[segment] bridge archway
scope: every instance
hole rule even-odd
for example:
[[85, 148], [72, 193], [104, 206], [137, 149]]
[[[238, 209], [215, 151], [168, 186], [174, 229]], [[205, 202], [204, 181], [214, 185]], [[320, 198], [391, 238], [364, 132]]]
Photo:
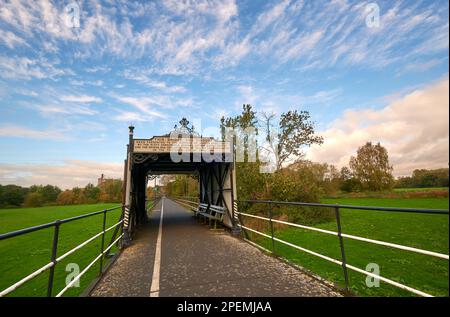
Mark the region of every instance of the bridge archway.
[[147, 178], [152, 175], [173, 174], [193, 174], [199, 183], [199, 202], [207, 204], [225, 207], [226, 212], [224, 216], [223, 225], [232, 229], [236, 228], [234, 213], [234, 201], [236, 197], [236, 183], [234, 157], [234, 146], [231, 141], [220, 141], [210, 137], [204, 137], [195, 133], [186, 126], [190, 123], [184, 118], [180, 122], [181, 126], [168, 134], [147, 139], [134, 139], [134, 126], [129, 126], [129, 143], [127, 147], [127, 156], [124, 166], [124, 241], [129, 243], [136, 229], [147, 220], [146, 206]]

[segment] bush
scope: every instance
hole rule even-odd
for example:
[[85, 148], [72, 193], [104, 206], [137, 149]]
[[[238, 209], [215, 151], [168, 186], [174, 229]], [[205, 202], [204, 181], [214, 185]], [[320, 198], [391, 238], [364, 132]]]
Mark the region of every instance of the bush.
[[278, 218], [277, 214], [283, 216], [281, 215], [285, 215], [288, 217], [287, 221], [289, 222], [306, 225], [315, 225], [321, 223], [332, 221], [334, 218], [334, 212], [331, 208], [308, 206], [281, 205], [273, 209], [274, 214], [274, 218]]
[[35, 192], [31, 192], [26, 196], [24, 204], [25, 207], [39, 207], [43, 205], [44, 201], [44, 200], [43, 196], [39, 193]]
[[60, 193], [58, 196], [57, 201], [56, 201], [58, 205], [71, 205], [75, 203], [75, 195], [73, 191], [71, 190], [65, 190], [65, 191]]
[[354, 178], [349, 178], [351, 179], [344, 180], [341, 185], [341, 190], [347, 192], [356, 192], [361, 190], [361, 184], [358, 180]]

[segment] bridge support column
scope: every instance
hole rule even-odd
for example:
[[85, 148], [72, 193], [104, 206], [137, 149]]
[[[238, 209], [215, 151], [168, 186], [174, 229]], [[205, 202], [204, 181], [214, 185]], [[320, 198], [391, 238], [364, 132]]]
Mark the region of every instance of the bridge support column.
[[124, 212], [123, 235], [124, 233], [123, 240], [123, 245], [127, 246], [131, 244], [131, 235], [132, 227], [131, 229], [132, 224], [131, 213], [131, 186], [132, 164], [133, 140], [133, 133], [134, 127], [130, 125], [129, 130], [129, 143], [127, 147], [126, 173], [125, 184], [125, 193]]

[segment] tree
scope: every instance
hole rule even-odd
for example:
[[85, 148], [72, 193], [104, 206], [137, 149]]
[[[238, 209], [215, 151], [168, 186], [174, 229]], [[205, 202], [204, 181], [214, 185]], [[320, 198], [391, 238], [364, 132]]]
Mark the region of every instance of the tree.
[[122, 182], [121, 180], [113, 179], [109, 179], [107, 180], [106, 180], [99, 186], [100, 188], [99, 200], [103, 202], [120, 202], [122, 197]]
[[351, 157], [349, 164], [355, 179], [359, 181], [363, 190], [379, 191], [391, 189], [393, 184], [393, 174], [392, 176], [393, 167], [389, 163], [388, 153], [386, 149], [378, 143], [374, 145], [370, 142], [367, 142], [366, 144], [358, 149], [356, 157]]
[[[242, 111], [240, 115], [233, 117], [226, 118], [222, 117], [220, 127], [222, 136], [222, 140], [225, 140], [226, 132], [226, 127], [234, 130], [236, 136], [242, 140], [243, 152], [243, 161], [247, 162], [251, 161], [254, 162], [253, 157], [257, 158], [257, 144], [256, 137], [258, 133], [257, 124], [258, 124], [258, 120], [255, 112], [250, 104], [244, 104], [242, 107]], [[234, 144], [238, 145], [239, 143], [235, 140]], [[250, 141], [255, 141], [251, 143]]]
[[26, 197], [24, 204], [25, 207], [39, 207], [43, 205], [44, 201], [44, 197], [40, 193], [36, 192], [30, 192]]
[[70, 205], [75, 204], [75, 195], [73, 191], [71, 190], [65, 190], [58, 195], [57, 201], [56, 201], [58, 205]]
[[308, 111], [302, 111], [292, 110], [285, 113], [282, 113], [278, 124], [278, 132], [274, 133], [271, 121], [275, 118], [274, 114], [269, 114], [263, 113], [264, 121], [264, 127], [266, 134], [266, 140], [269, 144], [268, 152], [270, 152], [274, 154], [276, 162], [276, 171], [280, 170], [284, 163], [286, 163], [291, 160], [295, 162], [301, 160], [304, 156], [303, 148], [306, 146], [308, 147], [315, 144], [323, 144], [323, 138], [315, 133], [314, 123], [310, 121], [310, 115]]
[[32, 185], [29, 189], [30, 194], [31, 193], [38, 193], [42, 196], [42, 201], [44, 204], [57, 202], [56, 201], [57, 197], [61, 193], [61, 189], [56, 186], [50, 185], [42, 186], [44, 185]]
[[88, 203], [97, 203], [99, 199], [100, 193], [100, 188], [93, 185], [94, 184], [89, 183], [89, 184], [85, 186], [83, 193]]
[[19, 206], [23, 203], [28, 192], [28, 189], [20, 187], [21, 186], [11, 185], [0, 185], [0, 206]]
[[395, 183], [395, 187], [399, 188], [430, 187], [449, 187], [449, 168], [441, 168], [439, 169], [428, 170], [426, 169], [417, 169], [413, 171], [412, 176], [399, 177]]
[[342, 182], [351, 179], [353, 177], [351, 171], [348, 167], [345, 166], [341, 168], [340, 173], [340, 177]]
[[341, 168], [339, 177], [340, 179], [340, 188], [342, 191], [349, 192], [353, 192], [358, 191], [361, 189], [361, 185], [359, 181], [353, 176], [352, 171], [347, 167], [345, 166]]

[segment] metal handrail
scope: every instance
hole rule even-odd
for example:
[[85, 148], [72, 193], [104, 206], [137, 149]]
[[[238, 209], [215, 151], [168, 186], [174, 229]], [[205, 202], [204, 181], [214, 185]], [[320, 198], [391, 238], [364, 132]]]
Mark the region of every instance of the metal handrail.
[[441, 209], [427, 209], [407, 208], [387, 207], [365, 206], [346, 205], [336, 204], [309, 203], [299, 202], [278, 201], [262, 200], [238, 200], [238, 202], [256, 203], [269, 204], [283, 205], [306, 206], [323, 207], [338, 208], [358, 210], [386, 211], [399, 212], [413, 212], [418, 213], [441, 214], [449, 214], [449, 210]]
[[[94, 212], [61, 220], [57, 220], [49, 223], [43, 224], [22, 229], [2, 234], [0, 234], [0, 241], [6, 239], [25, 234], [44, 229], [55, 226], [55, 225], [60, 224], [66, 223], [86, 218], [100, 214], [102, 214], [105, 210], [102, 210]], [[106, 210], [106, 212], [110, 212], [123, 207], [122, 206], [119, 206], [107, 209]]]
[[[388, 246], [394, 248], [413, 252], [432, 256], [449, 260], [449, 255], [431, 251], [421, 249], [388, 242], [366, 238], [358, 236], [342, 233], [341, 236], [347, 238], [360, 241], [367, 242], [380, 245]], [[270, 219], [265, 217], [253, 215], [245, 213], [239, 212], [235, 212], [238, 214], [259, 219], [265, 220], [296, 227], [309, 230], [328, 234], [338, 236], [338, 232], [317, 228], [288, 222], [275, 219]]]
[[[116, 223], [108, 228], [105, 228], [107, 213], [124, 207], [122, 206], [115, 207], [61, 220], [57, 220], [53, 222], [31, 227], [18, 230], [0, 235], [0, 241], [44, 229], [54, 227], [53, 243], [51, 261], [37, 270], [26, 276], [17, 282], [0, 292], [0, 297], [4, 296], [15, 290], [30, 280], [47, 270], [50, 270], [49, 279], [47, 287], [47, 296], [51, 296], [53, 287], [54, 270], [57, 263], [58, 263], [71, 254], [80, 249], [92, 241], [101, 236], [102, 238], [101, 251], [94, 260], [63, 289], [57, 296], [60, 296], [80, 278], [96, 261], [100, 260], [100, 274], [103, 274], [103, 258], [108, 251], [123, 237], [123, 233], [104, 250], [104, 241], [105, 233], [111, 230], [119, 225], [123, 225], [124, 220], [122, 218]], [[66, 223], [94, 216], [99, 214], [103, 214], [102, 232], [101, 231], [73, 248], [57, 258], [57, 250], [59, 238], [59, 229], [60, 225]]]
[[[396, 287], [406, 290], [420, 296], [431, 297], [432, 295], [426, 293], [408, 286], [389, 279], [366, 271], [351, 265], [346, 262], [344, 243], [342, 238], [347, 238], [375, 244], [436, 257], [448, 260], [450, 255], [421, 249], [383, 241], [371, 239], [343, 233], [340, 224], [340, 208], [356, 210], [370, 210], [394, 212], [409, 212], [429, 214], [449, 214], [449, 210], [435, 209], [425, 209], [403, 208], [363, 206], [313, 203], [291, 202], [281, 201], [255, 200], [239, 200], [236, 202], [269, 204], [269, 217], [266, 217], [235, 211], [235, 219], [240, 215], [260, 219], [269, 222], [271, 234], [266, 234], [238, 223], [239, 227], [270, 239], [272, 240], [272, 251], [268, 251], [274, 253], [274, 240], [304, 252], [321, 258], [328, 261], [342, 266], [345, 280], [345, 290], [349, 290], [348, 274], [347, 269], [349, 269], [378, 279]], [[309, 230], [336, 236], [339, 238], [341, 253], [341, 259], [340, 261], [294, 244], [275, 237], [273, 227], [274, 222]], [[324, 207], [333, 208], [335, 212], [338, 232], [283, 221], [277, 219], [273, 219], [272, 209], [272, 205], [280, 205], [286, 205]]]

